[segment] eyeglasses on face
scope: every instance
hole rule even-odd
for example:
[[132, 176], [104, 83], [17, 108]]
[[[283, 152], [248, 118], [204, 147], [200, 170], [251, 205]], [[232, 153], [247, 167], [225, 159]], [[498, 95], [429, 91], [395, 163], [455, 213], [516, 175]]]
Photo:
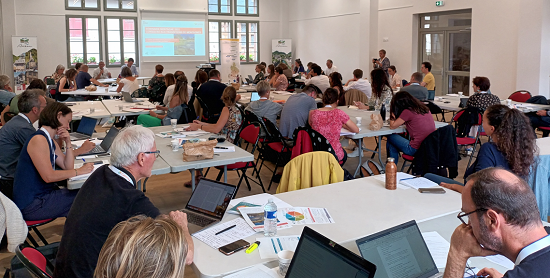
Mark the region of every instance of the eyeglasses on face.
[[154, 151], [142, 152], [145, 154], [155, 154], [155, 157], [158, 158], [160, 154], [160, 150], [158, 150]]
[[478, 209], [477, 209], [468, 213], [462, 212], [460, 212], [457, 216], [458, 219], [462, 221], [461, 222], [465, 224], [465, 225], [469, 225], [469, 215], [473, 214], [474, 213], [483, 211], [487, 211], [489, 209], [484, 208], [480, 208]]

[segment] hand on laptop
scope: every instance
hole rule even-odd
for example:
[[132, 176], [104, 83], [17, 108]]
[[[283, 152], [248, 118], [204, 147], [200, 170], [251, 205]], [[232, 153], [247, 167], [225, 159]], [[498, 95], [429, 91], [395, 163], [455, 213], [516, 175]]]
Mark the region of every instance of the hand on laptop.
[[188, 265], [192, 264], [194, 255], [194, 246], [193, 241], [189, 233], [188, 228], [187, 214], [181, 211], [172, 211], [169, 213], [169, 217], [177, 223], [184, 231], [184, 232], [188, 246], [188, 252], [186, 258], [186, 264]]
[[86, 140], [81, 146], [81, 147], [74, 151], [77, 152], [80, 154], [83, 154], [88, 152], [92, 150], [92, 149], [97, 145], [89, 140]]

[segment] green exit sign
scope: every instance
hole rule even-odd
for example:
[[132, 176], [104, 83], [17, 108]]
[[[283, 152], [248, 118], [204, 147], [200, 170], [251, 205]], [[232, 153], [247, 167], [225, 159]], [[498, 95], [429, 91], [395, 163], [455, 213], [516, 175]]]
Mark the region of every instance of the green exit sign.
[[436, 1], [436, 6], [439, 7], [444, 6], [444, 1]]

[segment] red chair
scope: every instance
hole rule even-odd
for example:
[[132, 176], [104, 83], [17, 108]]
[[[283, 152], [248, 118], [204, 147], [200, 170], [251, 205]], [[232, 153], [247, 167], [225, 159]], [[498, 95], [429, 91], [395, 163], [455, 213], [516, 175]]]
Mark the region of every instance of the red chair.
[[548, 137], [550, 133], [550, 127], [541, 127], [543, 126], [537, 128], [543, 132], [543, 137]]
[[[37, 227], [47, 224], [55, 220], [57, 218], [52, 218], [54, 219], [49, 219], [34, 221], [25, 221], [29, 229], [30, 230], [28, 231], [33, 230], [39, 238], [44, 244], [44, 245], [48, 245], [48, 243], [41, 233], [38, 231]], [[39, 246], [35, 239], [32, 237], [30, 233], [28, 233], [27, 237], [35, 247]]]
[[528, 99], [532, 97], [531, 93], [529, 91], [523, 90], [519, 90], [510, 95], [509, 98], [510, 99], [517, 102], [521, 102], [523, 103], [527, 101]]
[[412, 169], [412, 163], [414, 159], [414, 157], [409, 155], [403, 154], [402, 153], [402, 157], [404, 161], [400, 171], [402, 173], [406, 166], [407, 161], [408, 162], [410, 162], [409, 167], [407, 171], [408, 174]]
[[[456, 138], [458, 147], [459, 146], [472, 146], [473, 148], [471, 155], [470, 153], [470, 158], [468, 163], [466, 169], [468, 169], [472, 161], [474, 153], [475, 153], [478, 143], [481, 144], [479, 137], [481, 132], [482, 119], [482, 115], [480, 112], [478, 115], [478, 121], [474, 124], [479, 126], [475, 138], [465, 137], [458, 137]], [[455, 123], [455, 128], [456, 128], [458, 124], [457, 125], [458, 120], [463, 114], [465, 110], [461, 110], [454, 115], [451, 122]]]
[[18, 245], [15, 250], [16, 256], [27, 269], [30, 272], [36, 276], [42, 278], [53, 278], [53, 264], [45, 258], [43, 254], [39, 251], [31, 247], [21, 247], [24, 245]]
[[[244, 178], [250, 192], [251, 188], [246, 172], [248, 169], [252, 168], [254, 175], [254, 171], [258, 172], [258, 179], [259, 183], [253, 180], [251, 180], [255, 182], [260, 185], [264, 193], [266, 192], [261, 179], [259, 176], [259, 172], [256, 168], [256, 163], [252, 162], [238, 162], [233, 164], [227, 165], [227, 170], [234, 171], [241, 171], [240, 179], [237, 186], [237, 192]], [[253, 145], [251, 152], [253, 154], [258, 144], [260, 136], [260, 123], [254, 122], [244, 128], [240, 133], [240, 138], [248, 143]], [[219, 170], [219, 173], [217, 177], [217, 181], [220, 181], [222, 176], [224, 172], [224, 166], [216, 166], [215, 168]]]
[[[283, 155], [289, 155], [290, 158], [290, 152], [292, 152], [292, 146], [289, 146], [283, 137], [276, 125], [266, 118], [262, 116], [262, 121], [265, 125], [268, 136], [270, 138], [268, 142], [266, 142], [266, 148], [269, 147], [274, 151], [278, 153], [269, 186], [268, 185], [268, 190], [270, 190], [274, 178], [277, 172], [276, 171], [279, 165], [280, 160], [282, 162]], [[260, 170], [265, 160], [263, 160], [260, 166]]]

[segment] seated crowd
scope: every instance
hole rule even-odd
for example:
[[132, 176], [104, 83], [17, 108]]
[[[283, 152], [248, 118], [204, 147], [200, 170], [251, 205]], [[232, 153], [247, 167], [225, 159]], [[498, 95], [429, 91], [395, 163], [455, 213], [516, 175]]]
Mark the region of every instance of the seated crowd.
[[[63, 102], [72, 99], [69, 93], [90, 85], [105, 86], [99, 80], [113, 77], [102, 61], [90, 76], [88, 65], [79, 65], [66, 71], [64, 65], [59, 65], [51, 77], [55, 83], [55, 94], [51, 99], [44, 81], [36, 80], [20, 95], [14, 95], [8, 76], [0, 75], [0, 102], [3, 106], [1, 117], [0, 147], [4, 152], [0, 159], [0, 191], [15, 203], [27, 221], [66, 217], [63, 235], [56, 258], [54, 277], [182, 277], [185, 266], [193, 262], [194, 248], [185, 213], [175, 210], [164, 216], [136, 185], [139, 180], [150, 177], [154, 163], [160, 152], [157, 148], [153, 131], [147, 127], [170, 125], [172, 120], [187, 119], [188, 131], [201, 130], [223, 136], [228, 142], [235, 143], [247, 114], [252, 113], [273, 123], [285, 139], [292, 140], [296, 128], [308, 126], [327, 139], [341, 165], [347, 161], [348, 154], [342, 145], [340, 133], [343, 128], [353, 133], [360, 133], [360, 128], [340, 106], [353, 105], [362, 110], [388, 111], [389, 129], [396, 129], [404, 125], [408, 135], [394, 134], [386, 136], [386, 154], [397, 162], [401, 155], [415, 156], [426, 137], [437, 130], [434, 118], [427, 104], [435, 95], [435, 82], [429, 61], [421, 64], [421, 72], [412, 73], [409, 83], [402, 79], [390, 62], [384, 50], [379, 50], [380, 59], [374, 59], [369, 81], [363, 77], [363, 69], [354, 69], [353, 78], [344, 83], [337, 67], [328, 59], [324, 71], [318, 64], [310, 62], [305, 69], [300, 59], [296, 59], [291, 69], [285, 63], [255, 66], [255, 79], [248, 81], [255, 84], [259, 99], [251, 102], [242, 111], [237, 103], [241, 98], [234, 86], [223, 83], [219, 70], [197, 71], [191, 83], [183, 71], [165, 74], [163, 65], [157, 65], [147, 88], [140, 88], [137, 69], [132, 58], [119, 70], [116, 92], [133, 93], [145, 90], [160, 103], [155, 110], [137, 117], [137, 125], [124, 128], [112, 142], [110, 164], [101, 166], [94, 171], [92, 162], [75, 169], [75, 157], [91, 150], [96, 145], [86, 140], [78, 150], [73, 148], [69, 133], [73, 110]], [[501, 254], [516, 262], [517, 267], [506, 275], [513, 277], [528, 273], [532, 276], [545, 275], [534, 266], [543, 263], [550, 252], [548, 246], [535, 256], [522, 249], [547, 236], [540, 222], [536, 200], [530, 187], [526, 182], [537, 160], [538, 150], [533, 128], [550, 126], [550, 112], [543, 110], [528, 115], [500, 104], [499, 98], [489, 92], [490, 83], [487, 77], [474, 77], [472, 84], [473, 92], [465, 106], [484, 114], [481, 128], [490, 140], [480, 146], [475, 161], [467, 168], [463, 177], [466, 184], [432, 174], [425, 176], [442, 186], [462, 193], [462, 225], [456, 228], [452, 238], [445, 277], [462, 277], [468, 258], [481, 255]], [[272, 100], [271, 91], [287, 91], [297, 75], [305, 77], [302, 90], [291, 95], [283, 105]], [[68, 190], [63, 186], [67, 179], [92, 172], [79, 190]], [[494, 269], [482, 269], [478, 275], [503, 276]], [[202, 170], [196, 170], [196, 181], [202, 177]]]

